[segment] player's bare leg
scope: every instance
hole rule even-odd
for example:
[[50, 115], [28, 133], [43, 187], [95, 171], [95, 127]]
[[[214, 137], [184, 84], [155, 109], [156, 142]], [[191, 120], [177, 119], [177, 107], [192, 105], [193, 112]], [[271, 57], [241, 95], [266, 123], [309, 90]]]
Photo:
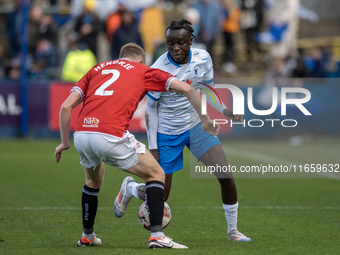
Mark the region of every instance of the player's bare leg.
[[170, 173], [172, 174], [166, 174], [165, 182], [164, 191], [164, 198], [166, 202], [168, 198], [169, 197], [172, 183], [172, 175], [174, 174]]
[[[187, 248], [186, 246], [176, 243], [164, 235], [162, 228], [162, 223], [164, 207], [164, 187], [165, 173], [158, 163], [153, 157], [150, 152], [146, 150], [144, 154], [137, 154], [138, 156], [139, 163], [131, 168], [125, 170], [130, 173], [138, 176], [143, 179], [146, 183], [145, 187], [146, 193], [145, 199], [148, 206], [150, 221], [151, 236], [149, 239], [149, 248], [175, 248], [180, 249]], [[120, 212], [125, 211], [129, 201], [132, 197], [132, 193], [129, 192], [128, 183], [124, 180], [122, 188], [115, 200], [114, 206], [118, 208], [114, 210]], [[118, 203], [126, 199], [127, 203]], [[126, 208], [121, 209], [122, 205]]]
[[93, 227], [98, 205], [98, 194], [103, 182], [104, 174], [105, 170], [104, 163], [102, 163], [93, 170], [93, 168], [88, 168], [84, 167], [84, 170], [86, 178], [86, 183], [83, 188], [82, 199], [82, 206], [83, 228], [83, 233], [82, 238], [78, 241], [77, 246], [97, 246], [101, 244], [101, 240], [96, 237]]
[[102, 163], [93, 170], [93, 168], [88, 168], [84, 167], [84, 169], [86, 180], [86, 185], [91, 188], [96, 189], [100, 189], [103, 183], [105, 168], [104, 163]]
[[[237, 196], [237, 191], [235, 182], [233, 177], [232, 172], [226, 172], [218, 173], [214, 173], [218, 180], [221, 186], [221, 194], [223, 203], [223, 207], [228, 225], [228, 236], [229, 240], [240, 241], [250, 241], [252, 240], [241, 233], [237, 230], [237, 211], [238, 207]], [[222, 167], [228, 165], [223, 149], [221, 145], [215, 145], [202, 155], [199, 160], [207, 166], [214, 166], [218, 165]]]
[[164, 171], [162, 169], [159, 165], [157, 161], [156, 161], [148, 150], [146, 150], [145, 153], [141, 154], [137, 154], [137, 155], [139, 162], [138, 164], [126, 170], [125, 171], [135, 175], [141, 178], [146, 182], [151, 181], [158, 181], [164, 183], [165, 177]]
[[[214, 172], [215, 175], [220, 183], [221, 187], [221, 194], [223, 203], [226, 204], [232, 205], [237, 203], [237, 191], [235, 182], [232, 173], [226, 172], [218, 173]], [[224, 166], [228, 166], [228, 164], [223, 150], [221, 145], [215, 145], [202, 155], [199, 160], [206, 166], [217, 166], [215, 165]]]

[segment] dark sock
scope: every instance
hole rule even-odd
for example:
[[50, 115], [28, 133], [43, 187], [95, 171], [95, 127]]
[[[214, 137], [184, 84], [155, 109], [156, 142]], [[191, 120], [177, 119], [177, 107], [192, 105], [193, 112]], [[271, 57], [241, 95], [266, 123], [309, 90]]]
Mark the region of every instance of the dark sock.
[[84, 185], [82, 192], [82, 208], [83, 226], [83, 230], [85, 234], [91, 234], [93, 231], [94, 220], [96, 215], [98, 204], [98, 197], [99, 189], [94, 189], [87, 187], [89, 186]]
[[145, 199], [150, 219], [150, 226], [151, 232], [162, 232], [162, 225], [164, 206], [164, 183], [157, 181], [150, 181], [146, 183], [146, 192]]

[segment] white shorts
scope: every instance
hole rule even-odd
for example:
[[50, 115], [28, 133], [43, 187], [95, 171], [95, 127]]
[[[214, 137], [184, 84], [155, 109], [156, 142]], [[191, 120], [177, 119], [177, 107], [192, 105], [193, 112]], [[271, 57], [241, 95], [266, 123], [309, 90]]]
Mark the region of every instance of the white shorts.
[[126, 131], [122, 138], [103, 133], [87, 132], [78, 131], [74, 133], [74, 141], [75, 147], [80, 156], [80, 164], [87, 168], [95, 168], [103, 162], [123, 170], [129, 169], [138, 163], [137, 153], [145, 153], [145, 145], [136, 140], [132, 134]]

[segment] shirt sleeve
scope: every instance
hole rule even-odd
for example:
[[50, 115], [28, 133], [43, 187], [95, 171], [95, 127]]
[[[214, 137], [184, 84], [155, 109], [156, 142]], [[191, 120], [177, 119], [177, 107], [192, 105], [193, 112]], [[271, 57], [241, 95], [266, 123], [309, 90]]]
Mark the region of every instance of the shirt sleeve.
[[78, 92], [80, 95], [82, 99], [82, 102], [84, 99], [88, 88], [89, 82], [88, 84], [89, 78], [88, 80], [89, 73], [87, 73], [79, 80], [71, 90], [71, 94], [74, 91]]
[[151, 100], [155, 101], [159, 101], [159, 100], [161, 96], [161, 92], [152, 92], [150, 91], [146, 94]]
[[166, 92], [170, 92], [170, 84], [173, 79], [175, 79], [175, 77], [168, 73], [159, 69], [149, 68], [148, 67], [145, 73], [145, 87], [147, 91]]

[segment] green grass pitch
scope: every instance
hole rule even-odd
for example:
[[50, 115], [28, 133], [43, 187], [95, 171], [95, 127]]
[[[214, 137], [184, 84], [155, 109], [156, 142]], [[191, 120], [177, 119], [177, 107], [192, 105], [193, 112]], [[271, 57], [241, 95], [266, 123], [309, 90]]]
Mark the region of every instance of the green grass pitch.
[[[216, 179], [198, 179], [190, 178], [189, 167], [189, 151], [185, 151], [185, 169], [174, 175], [172, 189], [168, 203], [172, 210], [172, 220], [164, 232], [176, 241], [188, 246], [189, 250], [149, 250], [146, 245], [150, 233], [143, 229], [138, 221], [137, 214], [141, 201], [133, 199], [124, 217], [119, 219], [114, 216], [112, 205], [115, 197], [126, 174], [107, 165], [103, 186], [99, 196], [99, 206], [95, 227], [96, 232], [103, 242], [100, 247], [76, 247], [76, 243], [81, 236], [82, 230], [80, 201], [82, 188], [84, 184], [84, 174], [76, 151], [73, 146], [63, 154], [61, 163], [56, 164], [53, 156], [55, 147], [59, 144], [59, 140], [0, 140], [0, 254], [82, 254], [255, 254], [340, 254], [340, 180], [336, 178], [290, 179], [275, 178], [249, 179], [240, 178], [236, 180], [239, 204], [238, 229], [251, 238], [252, 242], [240, 243], [227, 241], [227, 227], [221, 201], [219, 184]], [[298, 147], [290, 147], [286, 140], [230, 140], [226, 146], [238, 151], [253, 151], [259, 154], [295, 162], [324, 160], [334, 163], [340, 163], [339, 155], [340, 137], [310, 138]], [[246, 155], [227, 154], [228, 163], [235, 165], [257, 165], [262, 163]]]

